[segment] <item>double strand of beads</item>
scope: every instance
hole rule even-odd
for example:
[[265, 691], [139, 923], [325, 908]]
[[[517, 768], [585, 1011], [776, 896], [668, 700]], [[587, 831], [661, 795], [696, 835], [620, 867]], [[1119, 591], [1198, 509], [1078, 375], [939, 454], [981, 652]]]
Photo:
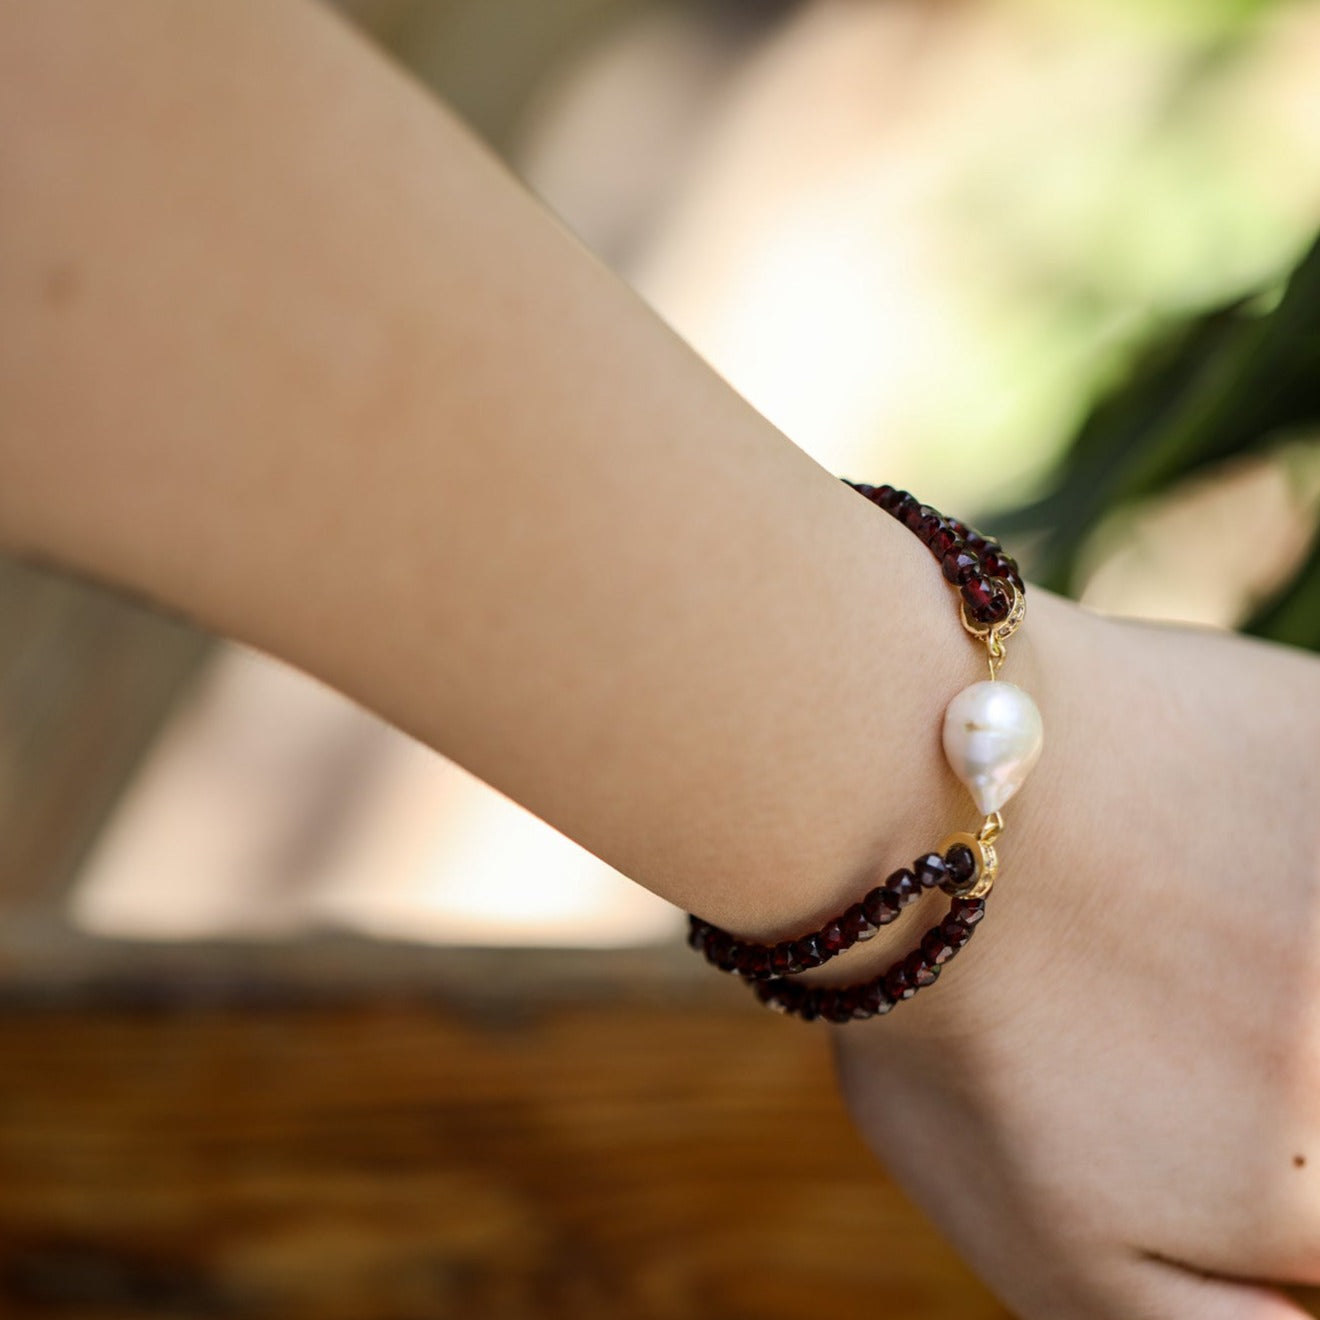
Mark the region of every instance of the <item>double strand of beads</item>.
[[934, 851], [915, 860], [910, 868], [900, 868], [836, 918], [809, 934], [773, 945], [740, 940], [721, 929], [694, 916], [690, 917], [689, 944], [714, 966], [750, 981], [765, 981], [818, 968], [856, 944], [872, 938], [880, 928], [891, 923], [925, 891], [937, 888], [956, 896], [970, 888], [976, 881], [976, 861], [972, 850], [962, 843], [952, 844], [946, 856]]
[[[945, 865], [947, 877], [940, 887], [955, 894], [944, 919], [927, 930], [916, 947], [891, 962], [883, 972], [867, 981], [844, 987], [815, 986], [791, 979], [799, 972], [821, 965], [850, 945], [826, 950], [819, 932], [773, 947], [743, 941], [712, 925], [692, 916], [689, 943], [720, 969], [733, 972], [752, 983], [758, 998], [772, 1009], [812, 1020], [818, 1018], [839, 1023], [881, 1015], [938, 979], [944, 965], [966, 945], [985, 912], [985, 898], [965, 896], [986, 882], [969, 847], [956, 842], [945, 855], [926, 854]], [[840, 928], [858, 905], [883, 917], [880, 924], [888, 924], [898, 913], [890, 908], [891, 886], [887, 883], [871, 891], [862, 902], [822, 929]], [[794, 970], [779, 974], [762, 972], [766, 953], [779, 952]], [[869, 935], [859, 935], [859, 939], [869, 938], [879, 927], [871, 924]]]
[[870, 980], [847, 987], [829, 987], [807, 984], [787, 978], [758, 983], [754, 990], [760, 1000], [775, 1011], [795, 1014], [809, 1021], [819, 1018], [839, 1024], [886, 1014], [898, 1003], [915, 995], [918, 990], [934, 983], [947, 963], [966, 945], [985, 914], [985, 899], [953, 899], [947, 917], [926, 931], [917, 947], [893, 962], [885, 971]]
[[[1002, 808], [1020, 788], [1039, 757], [1043, 743], [1042, 721], [1034, 701], [1022, 689], [998, 679], [1009, 639], [1025, 618], [1025, 589], [1018, 567], [1000, 544], [893, 487], [846, 483], [915, 533], [938, 560], [945, 579], [959, 591], [962, 627], [985, 648], [990, 678], [959, 691], [945, 710], [942, 743], [951, 768], [968, 790], [983, 818], [978, 831], [952, 834], [939, 849], [896, 871], [843, 913], [808, 934], [772, 945], [743, 940], [693, 915], [688, 942], [716, 966], [753, 983], [760, 1001], [777, 1010], [841, 1023], [883, 1014], [937, 979], [943, 966], [967, 943], [985, 911], [985, 900], [999, 872], [995, 843], [1004, 828]], [[819, 987], [788, 979], [822, 965], [891, 922], [925, 890], [940, 888], [954, 896], [948, 916], [924, 933], [919, 945], [868, 981], [845, 987]]]

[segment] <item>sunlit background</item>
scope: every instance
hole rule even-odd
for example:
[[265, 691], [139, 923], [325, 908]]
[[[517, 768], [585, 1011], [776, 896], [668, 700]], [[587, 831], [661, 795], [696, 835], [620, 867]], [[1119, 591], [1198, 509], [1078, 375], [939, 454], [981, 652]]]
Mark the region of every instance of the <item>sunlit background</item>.
[[[492, 139], [522, 177], [760, 410], [832, 471], [911, 486], [937, 505], [973, 515], [1032, 491], [1088, 403], [1151, 324], [1269, 283], [1299, 251], [1320, 218], [1320, 9], [1316, 5], [1037, 0], [659, 4], [573, 0], [485, 3], [364, 2], [344, 6]], [[213, 656], [131, 779], [68, 899], [72, 921], [94, 935], [167, 940], [273, 937], [327, 927], [413, 941], [599, 947], [673, 940], [680, 916], [473, 779], [311, 682], [247, 651], [223, 647]], [[1123, 524], [1094, 565], [1086, 599], [1102, 608], [1227, 626], [1303, 553], [1320, 483], [1314, 450], [1299, 446], [1289, 459], [1241, 468]], [[1264, 515], [1251, 524], [1228, 516], [1245, 487]]]

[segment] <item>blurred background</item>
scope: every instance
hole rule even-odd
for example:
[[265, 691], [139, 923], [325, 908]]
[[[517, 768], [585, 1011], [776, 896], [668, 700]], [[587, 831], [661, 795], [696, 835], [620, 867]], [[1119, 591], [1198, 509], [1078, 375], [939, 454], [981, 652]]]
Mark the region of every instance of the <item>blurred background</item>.
[[[831, 1093], [825, 1035], [765, 1014], [681, 947], [682, 917], [460, 770], [308, 678], [83, 585], [0, 560], [0, 1253], [0, 1315], [22, 1317], [576, 1317], [786, 1317], [819, 1312], [976, 1320], [1004, 1315], [864, 1153]], [[834, 472], [912, 487], [934, 504], [1014, 530], [1043, 577], [1103, 609], [1233, 628], [1287, 604], [1291, 641], [1320, 626], [1320, 595], [1309, 595], [1320, 497], [1320, 336], [1256, 334], [1279, 315], [1320, 317], [1320, 285], [1282, 285], [1320, 227], [1320, 3], [1188, 0], [341, 0], [342, 14], [454, 105], [536, 192], [761, 411]], [[1077, 454], [1108, 442], [1103, 399], [1150, 399], [1150, 347], [1194, 356], [1201, 396], [1157, 373], [1161, 400], [1188, 409], [1231, 376], [1288, 408], [1246, 413], [1235, 445], [1203, 427], [1157, 480], [1126, 481], [1076, 514]], [[1244, 298], [1208, 348], [1196, 317]], [[1310, 359], [1258, 344], [1309, 342]]]

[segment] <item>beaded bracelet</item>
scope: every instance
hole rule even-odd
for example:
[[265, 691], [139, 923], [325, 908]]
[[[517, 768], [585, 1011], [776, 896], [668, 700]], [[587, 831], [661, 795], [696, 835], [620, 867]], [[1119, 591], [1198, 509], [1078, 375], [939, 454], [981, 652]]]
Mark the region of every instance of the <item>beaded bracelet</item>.
[[[985, 900], [999, 872], [995, 842], [1004, 828], [1001, 808], [1016, 793], [1039, 758], [1043, 743], [1042, 720], [1033, 699], [1021, 689], [997, 678], [1006, 656], [1005, 644], [1025, 618], [1025, 587], [1017, 565], [998, 542], [890, 487], [845, 482], [918, 535], [936, 557], [946, 580], [959, 590], [962, 627], [986, 649], [990, 677], [959, 692], [945, 710], [942, 743], [951, 768], [968, 789], [984, 820], [978, 832], [954, 834], [937, 850], [900, 869], [818, 930], [771, 946], [741, 939], [695, 916], [690, 916], [689, 944], [715, 966], [751, 982], [760, 1001], [778, 1011], [840, 1023], [884, 1014], [937, 979], [943, 966], [965, 945], [985, 913]], [[787, 979], [817, 967], [876, 934], [926, 891], [937, 888], [953, 895], [949, 915], [925, 933], [917, 946], [870, 980], [846, 987], [813, 986]]]

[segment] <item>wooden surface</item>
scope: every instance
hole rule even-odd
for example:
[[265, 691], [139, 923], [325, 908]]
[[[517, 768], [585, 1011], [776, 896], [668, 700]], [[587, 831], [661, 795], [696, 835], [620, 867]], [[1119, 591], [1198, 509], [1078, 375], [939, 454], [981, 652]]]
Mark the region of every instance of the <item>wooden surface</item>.
[[697, 1011], [636, 1000], [528, 1010], [506, 1005], [479, 1017], [415, 1000], [293, 1007], [133, 1010], [114, 1007], [8, 1011], [0, 1019], [4, 1064], [0, 1090], [0, 1313], [6, 1317], [232, 1317], [238, 1320], [404, 1320], [449, 1316], [656, 1320], [884, 1315], [889, 1320], [984, 1320], [1005, 1315], [867, 1157], [832, 1095], [824, 1033], [763, 1014], [720, 992]]

